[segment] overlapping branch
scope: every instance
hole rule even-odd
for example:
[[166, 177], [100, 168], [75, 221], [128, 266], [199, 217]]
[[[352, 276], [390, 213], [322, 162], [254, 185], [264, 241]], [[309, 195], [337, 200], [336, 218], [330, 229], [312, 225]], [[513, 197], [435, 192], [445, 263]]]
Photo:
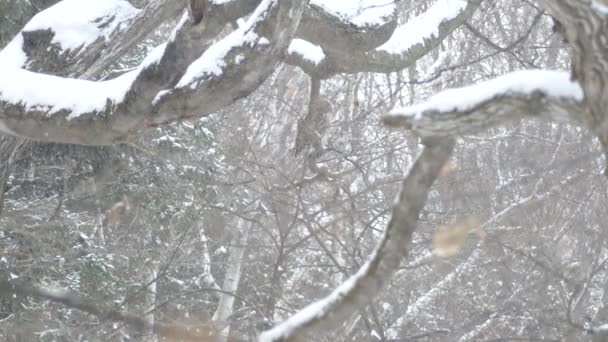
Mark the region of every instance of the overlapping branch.
[[[212, 2], [206, 20], [200, 25], [193, 25], [184, 19], [166, 44], [160, 47], [135, 70], [109, 81], [99, 82], [51, 77], [45, 73], [63, 76], [77, 75], [85, 79], [93, 79], [114, 60], [124, 54], [129, 46], [142, 39], [151, 28], [174, 16], [184, 7], [182, 3], [163, 0], [154, 1], [136, 15], [123, 15], [124, 2], [116, 0], [116, 13], [106, 12], [102, 18], [83, 18], [83, 23], [96, 22], [100, 30], [97, 38], [78, 46], [63, 47], [53, 40], [58, 32], [51, 19], [46, 28], [39, 25], [31, 30], [26, 29], [18, 36], [25, 39], [23, 44], [15, 44], [1, 53], [6, 56], [13, 49], [23, 49], [12, 53], [28, 57], [16, 65], [2, 62], [4, 82], [0, 82], [0, 130], [6, 134], [42, 141], [95, 145], [105, 145], [125, 141], [145, 128], [185, 118], [202, 116], [216, 111], [247, 95], [257, 88], [282, 60], [287, 46], [295, 35], [320, 46], [329, 54], [320, 64], [310, 67], [305, 60], [287, 59], [312, 74], [326, 76], [341, 72], [382, 71], [402, 69], [438, 45], [441, 40], [472, 15], [481, 0], [459, 1], [463, 10], [440, 20], [437, 28], [403, 51], [392, 51], [382, 48], [382, 44], [389, 43], [402, 28], [396, 28], [396, 18], [390, 15], [374, 24], [358, 25], [314, 5], [304, 6], [304, 1], [266, 1], [244, 0], [225, 2]], [[247, 24], [230, 35], [232, 42], [211, 43], [226, 25], [251, 12], [255, 7], [260, 8], [266, 6], [269, 11], [261, 11]], [[186, 85], [180, 82], [200, 59], [212, 69], [199, 68], [200, 74]], [[61, 4], [67, 8], [77, 2], [65, 0]], [[113, 29], [104, 31], [110, 22]], [[24, 68], [44, 74], [26, 72]], [[26, 44], [34, 38], [37, 44]]]
[[424, 139], [425, 147], [403, 182], [400, 195], [392, 211], [392, 216], [384, 233], [369, 261], [357, 272], [325, 298], [308, 306], [274, 328], [262, 334], [259, 342], [292, 341], [306, 341], [306, 335], [334, 328], [359, 308], [368, 304], [390, 278], [397, 270], [402, 259], [408, 254], [412, 236], [417, 226], [418, 217], [426, 202], [429, 191], [440, 170], [449, 157], [454, 145], [453, 139]]
[[[286, 62], [298, 66], [311, 75], [327, 78], [339, 73], [377, 72], [384, 73], [397, 71], [405, 69], [437, 47], [446, 37], [472, 17], [481, 4], [482, 0], [457, 1], [451, 2], [439, 1], [425, 12], [401, 26], [397, 27], [394, 21], [390, 21], [383, 25], [379, 25], [372, 33], [365, 36], [366, 44], [362, 45], [358, 39], [346, 42], [344, 48], [321, 40], [310, 39], [308, 35], [298, 32], [298, 36], [312, 43], [322, 47], [327, 57], [319, 63], [300, 58], [297, 54], [290, 54]], [[334, 42], [340, 38], [329, 41]]]

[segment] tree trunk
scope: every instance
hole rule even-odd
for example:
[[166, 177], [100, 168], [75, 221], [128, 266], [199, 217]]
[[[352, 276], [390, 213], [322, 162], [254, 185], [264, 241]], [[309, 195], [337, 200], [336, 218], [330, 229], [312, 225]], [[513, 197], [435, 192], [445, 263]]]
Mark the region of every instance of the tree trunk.
[[230, 317], [233, 313], [234, 309], [234, 295], [237, 291], [241, 278], [242, 265], [249, 234], [249, 222], [239, 218], [237, 224], [237, 234], [233, 240], [228, 259], [228, 263], [222, 287], [223, 293], [221, 293], [218, 306], [213, 316], [213, 321], [218, 328], [219, 332], [218, 342], [222, 342], [227, 341], [230, 331]]
[[555, 19], [555, 30], [562, 35], [564, 39], [572, 49], [571, 59], [572, 65], [572, 79], [578, 81], [582, 88], [585, 96], [585, 108], [587, 112], [584, 120], [591, 131], [597, 135], [606, 155], [608, 155], [608, 122], [605, 109], [608, 108], [608, 98], [605, 94], [608, 90], [608, 44], [608, 16], [606, 16], [606, 1], [554, 0], [544, 0], [540, 3], [551, 12]]

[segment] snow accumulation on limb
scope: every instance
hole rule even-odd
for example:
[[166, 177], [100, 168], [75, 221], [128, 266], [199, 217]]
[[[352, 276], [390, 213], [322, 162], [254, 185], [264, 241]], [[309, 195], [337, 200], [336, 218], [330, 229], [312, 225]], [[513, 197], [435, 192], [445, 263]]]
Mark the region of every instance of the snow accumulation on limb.
[[[404, 69], [439, 45], [441, 41], [474, 15], [482, 0], [437, 0], [428, 10], [398, 27], [394, 16], [392, 21], [388, 20], [388, 13], [394, 8], [387, 6], [395, 1], [388, 0], [375, 0], [366, 7], [356, 2], [348, 4], [336, 1], [331, 2], [318, 0], [324, 5], [320, 6], [329, 13], [338, 11], [332, 7], [346, 7], [351, 13], [350, 17], [357, 13], [367, 19], [365, 12], [386, 7], [387, 11], [376, 17], [385, 19], [375, 21], [368, 19], [368, 23], [375, 22], [377, 26], [372, 26], [364, 37], [365, 44], [360, 43], [361, 39], [351, 38], [351, 42], [343, 43], [338, 50], [323, 41], [314, 41], [310, 34], [298, 37], [319, 45], [326, 51], [327, 58], [316, 65], [301, 59], [297, 59], [287, 62], [302, 67], [308, 74], [325, 74], [371, 72], [391, 72]], [[327, 35], [323, 30], [322, 38]], [[340, 18], [349, 17], [341, 14]], [[345, 8], [341, 12], [348, 12]]]
[[339, 18], [344, 21], [359, 27], [374, 26], [383, 25], [391, 21], [396, 9], [396, 6], [393, 0], [370, 0], [348, 1], [324, 0], [310, 0], [310, 5], [319, 7], [329, 14]]
[[162, 48], [153, 50], [136, 71], [131, 72], [110, 81], [100, 82], [59, 77], [26, 70], [31, 60], [24, 44], [24, 36], [30, 32], [43, 31], [51, 31], [52, 39], [49, 43], [59, 49], [59, 54], [73, 52], [77, 54], [99, 39], [108, 40], [110, 35], [117, 30], [125, 29], [124, 25], [139, 12], [124, 0], [108, 0], [89, 3], [78, 0], [64, 0], [33, 17], [23, 29], [0, 53], [0, 103], [19, 104], [26, 111], [40, 111], [50, 115], [60, 112], [66, 112], [68, 121], [83, 113], [103, 111], [109, 102], [118, 103], [122, 101], [126, 93], [139, 71], [157, 61], [162, 54]]
[[[82, 113], [104, 110], [108, 104], [121, 101], [135, 73], [127, 74], [120, 78], [106, 82], [96, 82], [58, 77], [46, 74], [52, 72], [53, 65], [43, 65], [50, 56], [71, 56], [75, 58], [86, 51], [88, 46], [100, 42], [107, 44], [112, 34], [125, 29], [127, 24], [139, 12], [124, 0], [111, 0], [88, 2], [77, 0], [64, 0], [34, 16], [18, 35], [0, 53], [0, 119], [2, 132], [20, 136], [24, 132], [16, 132], [9, 127], [11, 119], [14, 115], [21, 116], [18, 120], [37, 120], [48, 121], [51, 115], [62, 112], [69, 121]], [[48, 35], [48, 45], [42, 45], [34, 40], [41, 35]], [[34, 49], [44, 49], [45, 55], [39, 56]], [[59, 63], [67, 64], [73, 61], [69, 57]], [[25, 69], [41, 70], [46, 73], [36, 73]], [[37, 114], [28, 115], [29, 111]], [[42, 135], [39, 140], [45, 140]]]
[[153, 124], [160, 124], [177, 119], [175, 115], [165, 115], [181, 110], [181, 117], [195, 116], [197, 111], [204, 110], [206, 114], [216, 111], [251, 93], [271, 74], [282, 60], [284, 53], [297, 30], [305, 6], [306, 0], [281, 1], [277, 0], [263, 0], [246, 22], [241, 24], [239, 28], [209, 48], [196, 60], [192, 63], [174, 88], [164, 90], [154, 100], [154, 115], [151, 119]]
[[147, 6], [140, 10], [137, 15], [130, 20], [126, 28], [113, 38], [112, 44], [99, 55], [90, 66], [85, 69], [82, 78], [87, 79], [94, 79], [129, 51], [133, 47], [143, 40], [151, 32], [163, 23], [180, 17], [186, 5], [185, 1], [158, 0], [148, 1]]
[[394, 109], [382, 119], [388, 126], [403, 127], [412, 130], [422, 136], [450, 136], [477, 132], [488, 127], [526, 116], [538, 116], [560, 121], [578, 123], [577, 115], [582, 111], [583, 92], [579, 84], [570, 80], [570, 74], [566, 72], [542, 70], [526, 70], [511, 73], [467, 87], [451, 89], [438, 93], [422, 103], [408, 107]]
[[[147, 127], [186, 117], [200, 116], [219, 110], [252, 91], [272, 72], [296, 30], [304, 5], [303, 0], [285, 2], [276, 0], [262, 0], [244, 25], [226, 38], [212, 45], [212, 33], [219, 32], [225, 23], [247, 14], [230, 2], [212, 8], [219, 13], [209, 20], [214, 24], [201, 29], [185, 24], [186, 19], [182, 20], [169, 41], [156, 49], [134, 70], [112, 80], [100, 82], [60, 77], [29, 71], [28, 56], [23, 32], [5, 49], [0, 52], [0, 129], [3, 133], [41, 141], [97, 145], [113, 144], [125, 140], [130, 135]], [[111, 28], [107, 18], [131, 18], [138, 13], [124, 0], [104, 0], [88, 6], [79, 0], [65, 0], [34, 17], [28, 26], [50, 32], [55, 40], [50, 45], [70, 53], [106, 38], [107, 34], [123, 24]], [[86, 20], [75, 20], [74, 26], [64, 25], [66, 15], [73, 16], [81, 15], [81, 11], [88, 16]], [[183, 76], [177, 87], [173, 81], [181, 72]], [[99, 23], [99, 30], [95, 31], [91, 23]], [[200, 96], [193, 102], [187, 95]], [[214, 88], [207, 85], [208, 81], [214, 81]], [[166, 95], [159, 100], [159, 93]], [[237, 18], [229, 17], [239, 13]]]
[[112, 80], [99, 82], [77, 79], [65, 78], [28, 71], [20, 68], [1, 68], [2, 78], [0, 78], [0, 109], [2, 101], [14, 104], [19, 104], [27, 111], [38, 111], [51, 115], [61, 112], [67, 113], [66, 120], [72, 120], [85, 113], [103, 112], [109, 103], [115, 105], [122, 102], [135, 79], [142, 70], [158, 61], [164, 49], [164, 44], [152, 51], [144, 61], [137, 69]]
[[[268, 13], [272, 7], [277, 5], [276, 1], [268, 0], [263, 0], [251, 17], [248, 21], [240, 26], [233, 32], [223, 39], [206, 50], [198, 59], [191, 63], [186, 72], [177, 84], [175, 88], [181, 88], [188, 87], [195, 89], [201, 81], [206, 79], [209, 76], [221, 76], [224, 72], [229, 63], [226, 59], [227, 55], [236, 48], [259, 45], [269, 45], [270, 43], [267, 38], [259, 36], [255, 30], [255, 26], [265, 18], [265, 13]], [[240, 62], [238, 55], [234, 58], [234, 63], [239, 64]]]
[[450, 34], [467, 20], [471, 18], [480, 4], [482, 0], [437, 0], [430, 8], [420, 15], [411, 19], [403, 25], [396, 28], [389, 40], [368, 54], [370, 71], [390, 71], [403, 69], [438, 46], [442, 40]]
[[289, 46], [287, 51], [289, 55], [293, 58], [302, 58], [308, 62], [317, 65], [323, 61], [326, 56], [321, 46], [316, 45], [311, 43], [305, 40], [296, 38], [292, 40]]
[[336, 328], [359, 308], [370, 303], [387, 281], [398, 269], [401, 261], [408, 253], [412, 235], [416, 228], [419, 214], [425, 204], [430, 188], [442, 167], [449, 157], [454, 145], [453, 139], [429, 139], [424, 141], [425, 147], [403, 182], [401, 192], [397, 201], [392, 210], [392, 215], [382, 238], [378, 243], [368, 262], [363, 265], [357, 273], [353, 275], [326, 297], [306, 307], [272, 329], [263, 333], [259, 338], [259, 342], [294, 341], [306, 340], [306, 335]]
[[25, 67], [28, 61], [24, 41], [31, 33], [48, 31], [51, 36], [50, 44], [59, 49], [59, 53], [69, 52], [78, 52], [100, 39], [108, 40], [111, 34], [118, 30], [124, 30], [126, 23], [140, 12], [124, 0], [110, 0], [89, 2], [78, 0], [64, 0], [33, 17], [22, 30], [6, 47], [0, 54], [0, 67], [14, 67], [18, 68]]
[[410, 20], [403, 25], [398, 27], [388, 41], [375, 50], [382, 51], [391, 54], [402, 54], [406, 52], [416, 44], [424, 44], [425, 40], [428, 40], [439, 35], [439, 28], [442, 23], [454, 19], [465, 10], [468, 4], [467, 0], [438, 0], [435, 4], [422, 14]]
[[[306, 8], [297, 32], [296, 37], [322, 49], [325, 56], [329, 56], [333, 58], [324, 58], [322, 62], [316, 63], [306, 58], [307, 54], [297, 46], [293, 46], [288, 56], [287, 63], [301, 67], [306, 72], [317, 77], [326, 78], [339, 72], [333, 65], [342, 61], [334, 59], [339, 56], [348, 55], [354, 51], [370, 51], [389, 39], [397, 24], [397, 16], [395, 0], [366, 0], [348, 1], [312, 0]], [[300, 53], [291, 53], [299, 50]]]

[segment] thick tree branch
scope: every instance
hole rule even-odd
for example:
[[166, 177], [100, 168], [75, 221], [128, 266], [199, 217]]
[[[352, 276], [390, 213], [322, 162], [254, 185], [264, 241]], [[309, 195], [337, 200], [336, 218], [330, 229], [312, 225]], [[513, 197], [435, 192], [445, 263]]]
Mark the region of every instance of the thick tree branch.
[[425, 102], [411, 107], [397, 108], [383, 118], [384, 122], [390, 126], [401, 127], [411, 130], [422, 136], [456, 136], [466, 134], [477, 133], [487, 128], [525, 117], [540, 117], [562, 122], [582, 124], [581, 113], [585, 110], [581, 103], [582, 91], [577, 83], [570, 81], [568, 73], [536, 70], [537, 71], [523, 71], [505, 75], [493, 80], [462, 88], [446, 90], [435, 95]]
[[[608, 39], [608, 4], [603, 0], [586, 1], [566, 0], [540, 0], [540, 5], [548, 10], [554, 17], [559, 28], [559, 32], [572, 49], [572, 78], [579, 82], [584, 93], [584, 103], [587, 110], [581, 118], [590, 130], [596, 134], [602, 145], [608, 164], [608, 116], [606, 112], [608, 101], [608, 57], [606, 51], [606, 43]], [[605, 173], [608, 175], [608, 165]]]
[[[272, 71], [279, 61], [288, 43], [295, 33], [303, 7], [303, 0], [285, 2], [274, 0], [264, 0], [246, 25], [212, 46], [208, 42], [217, 34], [218, 26], [190, 27], [183, 19], [171, 41], [154, 51], [138, 69], [113, 80], [101, 82], [54, 78], [50, 76], [30, 73], [16, 68], [6, 70], [7, 80], [22, 79], [18, 84], [0, 81], [0, 130], [8, 134], [45, 141], [97, 145], [111, 144], [126, 140], [128, 136], [148, 127], [189, 117], [200, 116], [217, 111], [255, 90]], [[60, 96], [51, 90], [58, 88], [70, 92], [78, 91], [80, 93]], [[34, 102], [23, 94], [36, 94]], [[78, 98], [80, 94], [87, 97], [86, 101]], [[181, 83], [176, 85], [182, 75]]]
[[349, 43], [341, 49], [332, 49], [330, 45], [323, 42], [310, 40], [307, 35], [300, 36], [322, 47], [327, 56], [320, 63], [315, 63], [308, 60], [291, 57], [287, 62], [300, 67], [309, 74], [327, 78], [339, 73], [378, 72], [384, 73], [402, 70], [434, 49], [449, 35], [471, 18], [483, 0], [459, 0], [453, 2], [439, 1], [421, 15], [396, 28], [390, 22], [378, 29], [377, 38], [369, 40], [377, 45], [360, 47]]
[[[347, 72], [399, 70], [435, 47], [446, 35], [471, 16], [481, 0], [473, 0], [452, 6], [446, 17], [440, 18], [436, 32], [432, 30], [418, 42], [401, 52], [391, 40], [403, 38], [403, 32], [395, 36], [395, 16], [388, 16], [374, 25], [356, 25], [318, 6], [308, 5], [301, 26], [299, 21], [304, 1], [289, 2], [241, 0], [222, 3], [212, 3], [204, 25], [193, 25], [183, 20], [170, 41], [160, 47], [135, 70], [109, 81], [99, 82], [59, 78], [20, 70], [24, 64], [34, 65], [43, 58], [33, 58], [41, 48], [28, 50], [28, 46], [41, 44], [15, 44], [2, 55], [21, 54], [15, 48], [22, 48], [29, 59], [16, 65], [3, 63], [4, 82], [0, 81], [0, 130], [6, 134], [41, 141], [96, 145], [106, 145], [125, 141], [145, 128], [191, 117], [199, 117], [222, 109], [255, 90], [283, 59], [284, 50], [295, 33], [320, 45], [330, 55], [308, 72], [326, 77], [336, 72]], [[81, 26], [93, 22], [98, 23], [97, 39], [64, 46], [62, 41], [53, 43], [59, 31], [43, 20], [37, 25], [32, 25], [34, 35], [46, 39], [55, 50], [55, 57], [31, 70], [62, 70], [58, 75], [82, 74], [87, 78], [94, 78], [112, 59], [125, 53], [127, 45], [144, 37], [145, 29], [159, 24], [163, 19], [149, 20], [159, 11], [173, 15], [183, 7], [161, 1], [152, 2], [143, 12], [133, 16], [134, 11], [123, 9], [124, 2], [118, 0], [107, 2], [117, 6], [106, 8], [102, 18], [83, 18]], [[212, 46], [211, 42], [226, 24], [244, 15], [256, 5], [260, 8], [267, 7], [268, 11], [260, 10], [248, 24]], [[106, 44], [130, 26], [126, 35], [108, 50]], [[73, 0], [65, 0], [58, 5], [68, 8], [83, 5]], [[307, 67], [302, 59], [293, 63]], [[91, 58], [106, 50], [101, 58]], [[74, 67], [59, 68], [67, 63]], [[199, 75], [192, 76], [197, 67]], [[43, 23], [51, 26], [44, 30]], [[79, 63], [72, 63], [76, 57]]]

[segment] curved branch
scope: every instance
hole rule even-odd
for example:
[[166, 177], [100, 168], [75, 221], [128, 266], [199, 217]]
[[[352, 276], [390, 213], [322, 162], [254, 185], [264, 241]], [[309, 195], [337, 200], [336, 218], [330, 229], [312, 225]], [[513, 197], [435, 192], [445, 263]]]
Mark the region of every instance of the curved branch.
[[202, 56], [192, 63], [174, 88], [163, 92], [155, 99], [148, 125], [159, 125], [170, 121], [213, 113], [248, 95], [259, 86], [275, 69], [282, 59], [289, 43], [295, 34], [304, 8], [304, 0], [287, 1], [265, 0], [258, 7], [250, 19], [248, 24], [241, 27], [231, 34], [205, 51]]
[[581, 113], [585, 111], [581, 101], [583, 97], [581, 87], [576, 83], [571, 81], [568, 73], [542, 70], [530, 70], [516, 72], [468, 87], [447, 90], [434, 95], [425, 102], [409, 107], [394, 109], [382, 119], [389, 126], [406, 128], [415, 132], [421, 136], [452, 136], [475, 133], [492, 126], [527, 116], [548, 118], [556, 121], [582, 124]]
[[366, 49], [356, 45], [349, 45], [339, 50], [334, 49], [329, 50], [324, 44], [320, 43], [328, 56], [321, 62], [316, 64], [306, 60], [289, 58], [288, 63], [298, 66], [311, 75], [323, 75], [329, 77], [337, 73], [380, 72], [384, 73], [403, 70], [438, 46], [445, 38], [471, 18], [483, 0], [456, 0], [454, 1], [438, 1], [424, 13], [412, 19], [400, 27], [384, 27], [385, 33], [390, 33], [389, 37], [380, 35], [384, 40], [379, 38], [375, 41], [382, 43], [373, 49]]
[[[382, 10], [378, 13], [373, 13], [376, 7], [358, 2], [357, 10], [361, 10], [361, 13], [348, 13], [347, 9], [352, 9], [352, 5], [345, 1], [325, 0], [313, 0], [306, 8], [296, 36], [317, 45], [321, 45], [323, 49], [337, 53], [343, 53], [347, 51], [358, 50], [367, 51], [375, 48], [386, 42], [392, 35], [397, 25], [397, 21], [394, 2], [390, 0], [366, 0], [372, 4], [379, 2]], [[331, 7], [336, 7], [333, 11]]]
[[325, 298], [308, 306], [274, 328], [262, 334], [259, 339], [260, 342], [289, 341], [305, 341], [305, 335], [312, 333], [334, 328], [362, 306], [367, 305], [397, 270], [402, 259], [408, 253], [412, 235], [416, 228], [419, 214], [425, 204], [430, 188], [442, 167], [449, 157], [454, 145], [453, 139], [426, 139], [423, 151], [416, 161], [403, 183], [400, 195], [392, 211], [392, 216], [383, 235], [369, 261], [361, 267], [359, 271]]

